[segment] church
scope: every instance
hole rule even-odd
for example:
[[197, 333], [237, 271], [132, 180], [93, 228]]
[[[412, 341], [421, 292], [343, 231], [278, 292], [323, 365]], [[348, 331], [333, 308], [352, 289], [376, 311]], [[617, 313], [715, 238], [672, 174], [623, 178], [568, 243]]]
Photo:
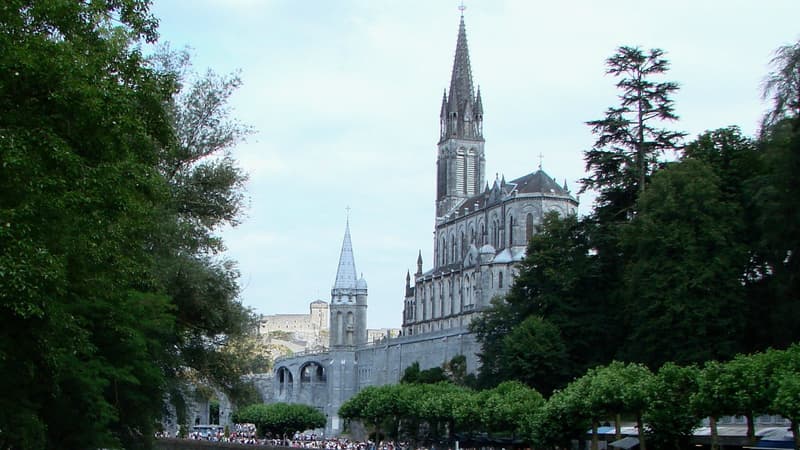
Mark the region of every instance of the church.
[[491, 298], [507, 294], [516, 274], [516, 264], [524, 258], [528, 241], [546, 213], [554, 211], [562, 215], [577, 214], [578, 202], [569, 191], [540, 169], [507, 182], [503, 176], [487, 182], [485, 172], [484, 114], [480, 90], [474, 90], [464, 18], [461, 14], [449, 89], [445, 91], [441, 103], [437, 158], [435, 241], [432, 268], [424, 271], [422, 253], [417, 254], [415, 274], [407, 273], [401, 335], [376, 342], [367, 342], [367, 310], [368, 288], [366, 280], [358, 276], [348, 222], [346, 226], [329, 308], [329, 346], [323, 350], [292, 355], [275, 360], [273, 374], [260, 386], [267, 401], [309, 404], [321, 410], [327, 417], [325, 435], [336, 436], [344, 430], [337, 413], [340, 406], [364, 387], [398, 383], [407, 367], [418, 361], [421, 370], [439, 366], [460, 355], [466, 356], [467, 371], [474, 374], [478, 369], [479, 346], [468, 324], [490, 305]]

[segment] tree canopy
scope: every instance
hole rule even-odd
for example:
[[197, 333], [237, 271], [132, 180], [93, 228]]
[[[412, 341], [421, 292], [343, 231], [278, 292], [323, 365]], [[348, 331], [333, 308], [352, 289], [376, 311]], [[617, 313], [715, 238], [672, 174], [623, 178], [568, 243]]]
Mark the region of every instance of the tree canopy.
[[[11, 0], [0, 7], [0, 184], [0, 300], [5, 325], [0, 333], [0, 374], [9, 382], [0, 402], [0, 444], [3, 448], [44, 448], [75, 449], [146, 445], [162, 412], [164, 395], [182, 380], [209, 379], [232, 391], [240, 389], [236, 367], [243, 365], [244, 356], [230, 351], [230, 344], [249, 330], [250, 312], [238, 302], [235, 264], [218, 257], [223, 247], [215, 234], [222, 224], [234, 224], [241, 208], [244, 176], [230, 159], [203, 158], [220, 152], [243, 136], [241, 128], [219, 139], [214, 132], [224, 131], [225, 101], [238, 83], [208, 76], [211, 84], [186, 84], [177, 72], [141, 55], [141, 44], [155, 41], [157, 20], [150, 14], [147, 0], [122, 0], [110, 2], [26, 1]], [[185, 117], [209, 112], [213, 121], [199, 124]], [[198, 144], [183, 137], [205, 136]], [[210, 97], [218, 98], [222, 106], [208, 103]], [[220, 145], [205, 146], [215, 138]]]

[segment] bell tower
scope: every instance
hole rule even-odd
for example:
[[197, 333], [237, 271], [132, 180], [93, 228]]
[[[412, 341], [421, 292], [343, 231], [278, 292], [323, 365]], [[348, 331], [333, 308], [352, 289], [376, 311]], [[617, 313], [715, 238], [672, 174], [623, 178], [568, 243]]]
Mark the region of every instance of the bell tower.
[[438, 143], [436, 217], [438, 222], [446, 217], [448, 213], [465, 199], [480, 193], [485, 181], [485, 163], [483, 129], [483, 109], [480, 88], [474, 91], [463, 13], [462, 9], [449, 91], [445, 91], [443, 95], [440, 116], [440, 138]]
[[367, 284], [362, 275], [357, 279], [350, 234], [348, 217], [335, 282], [331, 291], [330, 320], [329, 332], [331, 349], [338, 349], [351, 348], [366, 344], [367, 340]]

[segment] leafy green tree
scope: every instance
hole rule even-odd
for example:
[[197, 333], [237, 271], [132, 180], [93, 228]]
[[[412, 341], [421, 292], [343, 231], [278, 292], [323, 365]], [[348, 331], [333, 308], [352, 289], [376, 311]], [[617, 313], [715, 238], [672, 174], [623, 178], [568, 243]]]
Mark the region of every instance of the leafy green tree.
[[569, 361], [565, 344], [557, 327], [538, 316], [530, 316], [512, 330], [503, 340], [503, 351], [498, 362], [502, 367], [504, 379], [512, 380], [516, 379], [539, 391], [549, 394], [556, 388], [560, 386], [567, 373], [564, 369]]
[[587, 409], [585, 401], [586, 387], [585, 381], [580, 378], [567, 385], [564, 389], [555, 391], [547, 400], [545, 404], [528, 420], [523, 432], [535, 448], [570, 448], [572, 439], [578, 440], [582, 448], [586, 430], [593, 426], [593, 413]]
[[718, 177], [720, 193], [723, 199], [737, 206], [736, 211], [741, 215], [737, 220], [742, 228], [732, 237], [733, 242], [749, 254], [742, 270], [745, 302], [743, 317], [746, 321], [741, 340], [744, 345], [740, 351], [757, 351], [775, 344], [775, 335], [769, 323], [773, 320], [773, 315], [776, 310], [776, 298], [770, 287], [770, 263], [768, 255], [762, 248], [761, 232], [757, 224], [763, 206], [754, 200], [754, 192], [758, 189], [765, 174], [765, 165], [756, 141], [742, 135], [738, 127], [733, 126], [705, 132], [684, 148], [684, 160], [692, 159], [701, 161], [708, 165]]
[[680, 366], [673, 363], [665, 363], [654, 375], [651, 382], [650, 396], [642, 420], [647, 424], [648, 438], [654, 448], [678, 450], [689, 447], [689, 441], [694, 430], [698, 425], [700, 420], [690, 406], [692, 397], [698, 389], [698, 383], [697, 379], [699, 371], [696, 366]]
[[545, 400], [539, 392], [517, 381], [507, 381], [490, 390], [483, 391], [478, 394], [478, 406], [484, 429], [489, 432], [502, 436], [509, 436], [513, 438], [519, 437], [527, 422], [531, 420], [538, 410], [544, 406]]
[[513, 328], [517, 324], [525, 317], [518, 312], [514, 306], [507, 302], [501, 297], [496, 297], [490, 300], [490, 306], [478, 317], [469, 324], [470, 329], [476, 336], [477, 341], [481, 343], [481, 349], [478, 355], [480, 366], [477, 383], [479, 387], [489, 388], [504, 380], [503, 378], [502, 368], [499, 363], [503, 350], [503, 339]]
[[760, 239], [757, 245], [757, 249], [766, 262], [767, 268], [758, 279], [763, 288], [759, 293], [764, 302], [761, 326], [770, 331], [761, 347], [769, 346], [783, 348], [800, 339], [800, 330], [794, 325], [800, 317], [800, 257], [800, 210], [796, 205], [796, 199], [800, 192], [800, 185], [795, 174], [800, 168], [800, 116], [784, 120], [764, 131], [761, 140], [765, 173], [752, 181], [754, 186], [753, 203], [757, 206], [759, 214], [756, 218], [757, 235]]
[[[606, 286], [601, 282], [602, 278], [587, 228], [591, 224], [579, 221], [576, 216], [560, 217], [555, 214], [547, 214], [540, 229], [531, 239], [526, 258], [520, 265], [520, 270], [506, 299], [494, 300], [483, 316], [473, 321], [471, 326], [482, 346], [480, 376], [483, 386], [490, 386], [504, 380], [516, 379], [525, 382], [546, 395], [554, 388], [563, 386], [572, 378], [581, 374], [589, 367], [610, 360], [614, 348], [617, 344], [616, 328], [605, 325], [614, 318], [608, 316], [611, 309], [604, 301]], [[525, 350], [511, 339], [511, 333], [518, 333], [520, 339], [526, 336], [531, 337], [534, 325], [551, 338]], [[542, 319], [532, 319], [524, 328], [516, 329], [532, 315]], [[517, 370], [521, 364], [534, 371]], [[530, 352], [530, 348], [538, 348], [542, 352]], [[526, 345], [531, 345], [530, 339], [525, 339]]]
[[13, 0], [0, 7], [0, 146], [0, 218], [0, 304], [5, 322], [0, 337], [0, 375], [9, 382], [0, 401], [0, 441], [5, 448], [95, 448], [134, 445], [152, 436], [154, 419], [160, 415], [163, 379], [162, 365], [168, 360], [164, 345], [176, 326], [169, 299], [152, 280], [156, 262], [147, 247], [161, 218], [158, 206], [166, 201], [167, 187], [155, 168], [162, 150], [172, 144], [172, 129], [162, 101], [174, 91], [174, 83], [144, 66], [141, 56], [128, 43], [155, 39], [156, 20], [148, 13], [146, 1], [131, 0], [99, 3]]
[[641, 449], [645, 449], [644, 428], [642, 418], [650, 391], [652, 375], [646, 367], [640, 364], [631, 363], [627, 364], [615, 361], [607, 365], [591, 369], [575, 384], [582, 387], [582, 400], [586, 409], [591, 412], [592, 424], [592, 447], [596, 449], [598, 445], [597, 428], [601, 420], [610, 419], [615, 422], [617, 430], [617, 438], [621, 438], [620, 432], [621, 418], [623, 414], [635, 417], [640, 431], [639, 436]]
[[[105, 2], [10, 1], [0, 8], [0, 103], [4, 112], [0, 118], [0, 218], [0, 307], [4, 312], [4, 329], [0, 333], [0, 374], [13, 382], [0, 404], [5, 413], [0, 413], [0, 441], [5, 448], [86, 448], [147, 446], [161, 411], [165, 392], [179, 392], [175, 380], [215, 378], [232, 391], [243, 389], [237, 378], [242, 361], [228, 346], [249, 327], [249, 314], [236, 299], [235, 266], [213, 256], [223, 248], [214, 233], [221, 224], [231, 224], [240, 210], [243, 175], [232, 168], [232, 161], [192, 161], [179, 150], [192, 147], [181, 141], [182, 131], [189, 132], [189, 124], [176, 120], [183, 83], [175, 73], [141, 56], [139, 45], [156, 40], [156, 22], [144, 0]], [[194, 130], [214, 130], [217, 122], [195, 126]]]
[[695, 159], [670, 164], [655, 175], [649, 189], [640, 197], [637, 215], [624, 230], [623, 238], [630, 261], [625, 268], [626, 313], [630, 318], [630, 334], [622, 353], [630, 360], [644, 362], [653, 368], [669, 361], [684, 364], [719, 358], [730, 358], [740, 350], [746, 311], [741, 277], [748, 260], [746, 249], [735, 238], [742, 229], [741, 214], [736, 204], [727, 201], [721, 193], [718, 179], [707, 165]]
[[412, 411], [411, 397], [405, 393], [413, 387], [409, 385], [402, 385], [369, 386], [361, 390], [357, 394], [346, 401], [340, 408], [338, 414], [342, 417], [348, 419], [359, 419], [372, 430], [371, 433], [377, 437], [387, 434], [396, 440], [399, 436], [399, 431], [402, 419], [410, 415]]
[[271, 404], [259, 404], [251, 405], [236, 411], [233, 415], [234, 422], [241, 423], [255, 423], [260, 436], [272, 435], [284, 438], [298, 431], [324, 427], [326, 422], [325, 417], [321, 412], [310, 406], [298, 404], [275, 403]]

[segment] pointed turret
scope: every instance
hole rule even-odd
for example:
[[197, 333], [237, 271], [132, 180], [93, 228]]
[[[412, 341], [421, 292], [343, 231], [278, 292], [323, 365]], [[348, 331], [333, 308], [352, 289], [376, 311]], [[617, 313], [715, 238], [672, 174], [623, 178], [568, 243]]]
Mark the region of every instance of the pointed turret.
[[420, 250], [418, 255], [417, 264], [417, 271], [416, 275], [421, 275], [422, 273], [422, 268], [423, 262], [421, 254], [421, 250]]
[[356, 289], [356, 272], [349, 227], [349, 221], [348, 219], [342, 246], [337, 273], [333, 289]]

